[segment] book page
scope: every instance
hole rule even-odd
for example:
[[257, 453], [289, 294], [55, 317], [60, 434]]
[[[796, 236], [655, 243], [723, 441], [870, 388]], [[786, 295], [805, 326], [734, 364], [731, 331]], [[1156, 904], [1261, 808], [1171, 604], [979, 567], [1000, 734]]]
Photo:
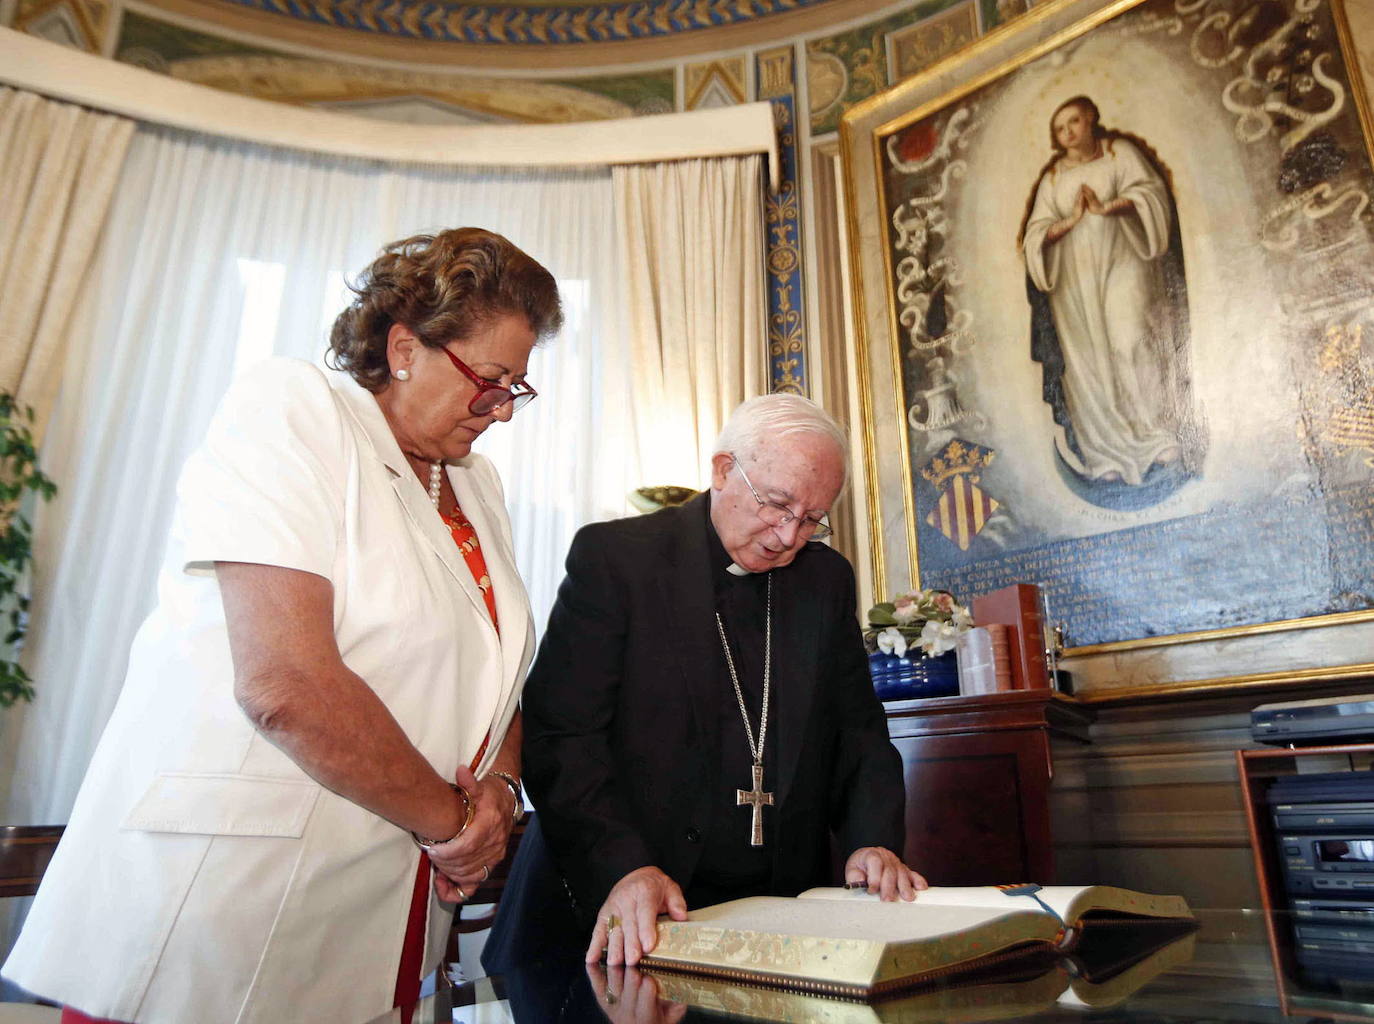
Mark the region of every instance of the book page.
[[[1032, 909], [1037, 913], [1043, 913], [1033, 904], [1028, 908], [1019, 901], [977, 906], [952, 903], [927, 903], [923, 909], [910, 904], [882, 903], [876, 896], [852, 901], [850, 911], [832, 905], [778, 897], [751, 897], [690, 911], [689, 921], [718, 928], [740, 928], [786, 936], [819, 936], [835, 939], [860, 939], [881, 943], [898, 942], [937, 937], [981, 926], [1005, 916]], [[675, 923], [663, 920], [660, 930]]]
[[648, 966], [676, 966], [686, 969], [711, 969], [726, 976], [761, 975], [776, 984], [787, 978], [866, 988], [893, 978], [919, 976], [934, 969], [975, 961], [997, 950], [1032, 942], [1052, 942], [1058, 930], [1057, 922], [1042, 912], [1026, 913], [1014, 907], [927, 906], [919, 909], [874, 901], [856, 901], [843, 908], [830, 901], [766, 897], [753, 897], [692, 911], [687, 922], [659, 920], [657, 947], [641, 962]]
[[[971, 887], [934, 887], [920, 892], [913, 903], [897, 902], [894, 906], [1005, 908], [1045, 913], [1037, 897], [1070, 925], [1074, 925], [1082, 914], [1097, 910], [1156, 917], [1192, 918], [1191, 912], [1182, 897], [1145, 894], [1110, 886], [1051, 886], [1042, 886], [1034, 895], [1011, 895], [995, 886]], [[808, 890], [799, 895], [798, 899], [843, 902], [881, 902], [879, 897], [860, 889], [851, 890], [837, 887], [822, 887]]]

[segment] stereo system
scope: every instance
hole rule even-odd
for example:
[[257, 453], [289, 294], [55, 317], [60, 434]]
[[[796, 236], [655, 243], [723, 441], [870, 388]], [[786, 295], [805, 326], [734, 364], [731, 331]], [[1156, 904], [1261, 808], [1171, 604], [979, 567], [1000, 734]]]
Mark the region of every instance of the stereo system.
[[1298, 963], [1310, 971], [1374, 981], [1369, 965], [1374, 962], [1374, 774], [1373, 770], [1290, 776], [1275, 780], [1267, 794], [1293, 926]]
[[[1278, 838], [1287, 892], [1291, 895], [1330, 895], [1367, 896], [1374, 902], [1374, 833], [1324, 831], [1318, 836], [1283, 833]], [[1348, 805], [1318, 805], [1332, 817], [1336, 817]], [[1275, 813], [1276, 825], [1282, 815]]]
[[1374, 694], [1283, 702], [1261, 705], [1251, 711], [1251, 733], [1254, 740], [1265, 744], [1295, 746], [1318, 744], [1349, 743], [1374, 738]]

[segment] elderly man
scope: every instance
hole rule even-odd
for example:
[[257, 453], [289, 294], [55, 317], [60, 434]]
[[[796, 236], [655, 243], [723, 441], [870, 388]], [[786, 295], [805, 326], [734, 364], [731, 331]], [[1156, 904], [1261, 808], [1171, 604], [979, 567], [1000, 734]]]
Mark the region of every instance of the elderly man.
[[524, 775], [541, 830], [526, 836], [485, 961], [489, 969], [509, 969], [547, 945], [561, 913], [590, 961], [605, 953], [609, 964], [634, 964], [655, 945], [658, 914], [684, 919], [687, 909], [759, 893], [792, 895], [812, 885], [832, 883], [831, 837], [845, 855], [844, 879], [891, 898], [913, 899], [926, 882], [900, 861], [904, 798], [901, 768], [870, 681], [856, 615], [854, 576], [844, 558], [816, 541], [830, 533], [825, 516], [847, 480], [844, 433], [819, 406], [797, 396], [777, 394], [748, 400], [736, 410], [715, 445], [709, 494], [648, 516], [591, 525], [578, 532], [567, 559], [567, 573], [524, 693]]

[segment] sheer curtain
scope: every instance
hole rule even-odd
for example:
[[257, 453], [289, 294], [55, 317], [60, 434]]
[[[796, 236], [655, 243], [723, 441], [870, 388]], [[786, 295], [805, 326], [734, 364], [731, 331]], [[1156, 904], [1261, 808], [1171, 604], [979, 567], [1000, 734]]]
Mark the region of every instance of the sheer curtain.
[[[730, 159], [698, 159], [614, 167], [613, 176], [633, 374], [634, 451], [649, 478], [644, 483], [706, 487], [704, 469], [723, 420], [741, 400], [766, 391], [765, 292], [763, 259], [762, 157], [753, 156]], [[665, 435], [674, 439], [673, 445], [660, 442]]]
[[38, 688], [37, 702], [3, 716], [8, 822], [64, 822], [93, 747], [119, 691], [133, 634], [150, 608], [178, 473], [236, 371], [273, 353], [320, 360], [331, 321], [345, 301], [344, 278], [368, 263], [382, 243], [416, 232], [472, 223], [502, 232], [551, 269], [564, 289], [568, 324], [561, 336], [534, 353], [529, 376], [541, 395], [510, 424], [497, 424], [478, 445], [502, 468], [521, 563], [541, 626], [561, 575], [561, 559], [578, 524], [624, 512], [624, 496], [639, 476], [632, 459], [593, 457], [593, 450], [622, 453], [628, 429], [623, 404], [600, 400], [602, 381], [613, 395], [628, 391], [623, 335], [616, 318], [610, 171], [463, 170], [397, 166], [280, 151], [165, 129], [141, 128], [132, 144], [94, 271], [86, 282], [65, 385], [49, 427], [43, 462], [62, 490], [38, 522], [36, 598], [26, 660]]

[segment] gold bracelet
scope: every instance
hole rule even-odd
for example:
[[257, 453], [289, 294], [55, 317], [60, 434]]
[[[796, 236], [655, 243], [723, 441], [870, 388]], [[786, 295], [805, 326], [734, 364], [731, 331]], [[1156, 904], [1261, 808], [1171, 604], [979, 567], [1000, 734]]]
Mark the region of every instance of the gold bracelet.
[[433, 846], [451, 842], [461, 836], [473, 820], [475, 809], [473, 801], [466, 790], [455, 783], [449, 783], [450, 787], [462, 797], [464, 805], [464, 816], [462, 824], [455, 834], [447, 839], [434, 839], [423, 837], [412, 831], [411, 834], [414, 841], [419, 847], [426, 850]]
[[524, 804], [523, 793], [520, 781], [506, 771], [493, 770], [489, 774], [501, 779], [510, 788], [514, 801], [512, 820], [513, 825], [519, 823], [524, 813]]

